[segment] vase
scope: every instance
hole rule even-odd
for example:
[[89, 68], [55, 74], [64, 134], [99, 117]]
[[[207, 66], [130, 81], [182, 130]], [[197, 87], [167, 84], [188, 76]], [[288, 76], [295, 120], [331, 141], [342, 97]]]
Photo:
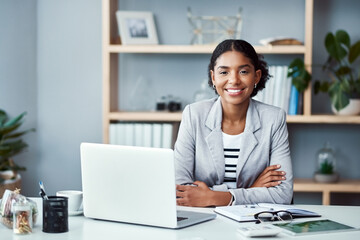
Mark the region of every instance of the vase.
[[356, 115], [360, 114], [360, 99], [349, 99], [349, 104], [344, 108], [337, 111], [333, 105], [331, 106], [333, 113], [337, 114], [338, 115]]
[[12, 191], [18, 188], [19, 190], [21, 187], [21, 175], [17, 173], [16, 176], [11, 179], [7, 179], [10, 177], [8, 176], [13, 176], [13, 172], [11, 171], [0, 171], [0, 177], [1, 177], [6, 180], [1, 183], [0, 184], [0, 197], [1, 199], [6, 189], [12, 190]]

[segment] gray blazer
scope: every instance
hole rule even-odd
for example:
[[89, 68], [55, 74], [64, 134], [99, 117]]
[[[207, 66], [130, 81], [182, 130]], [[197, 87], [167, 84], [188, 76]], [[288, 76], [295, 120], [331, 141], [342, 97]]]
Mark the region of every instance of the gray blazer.
[[[216, 98], [195, 103], [188, 105], [184, 109], [176, 143], [175, 144], [175, 155], [176, 183], [180, 184], [192, 182], [199, 180], [204, 182], [215, 191], [230, 191], [234, 198], [234, 204], [245, 204], [265, 202], [283, 204], [290, 204], [293, 194], [293, 176], [288, 139], [288, 135], [286, 121], [286, 114], [282, 109], [259, 102], [251, 99], [247, 112], [246, 123], [242, 138], [244, 141], [239, 143], [240, 152], [238, 160], [236, 173], [237, 177], [237, 189], [228, 189], [224, 183], [225, 165], [221, 125], [222, 121], [222, 112], [221, 97]], [[273, 187], [249, 188], [266, 167], [275, 164], [281, 164], [281, 170], [286, 171], [286, 179], [280, 185]]]

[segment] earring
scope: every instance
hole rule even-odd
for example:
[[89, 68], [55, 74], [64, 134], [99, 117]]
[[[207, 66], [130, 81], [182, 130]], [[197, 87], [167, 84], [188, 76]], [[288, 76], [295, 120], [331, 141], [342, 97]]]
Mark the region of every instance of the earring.
[[257, 86], [257, 84], [255, 82], [254, 88], [258, 87]]
[[217, 87], [213, 84], [212, 88], [213, 86], [213, 90], [214, 89]]

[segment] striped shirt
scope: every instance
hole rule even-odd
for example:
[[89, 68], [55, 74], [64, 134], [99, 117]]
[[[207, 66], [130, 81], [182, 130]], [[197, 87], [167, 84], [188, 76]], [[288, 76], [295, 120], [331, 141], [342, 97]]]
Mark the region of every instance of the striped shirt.
[[236, 135], [229, 135], [223, 132], [224, 160], [225, 158], [225, 173], [224, 182], [230, 190], [231, 189], [236, 188], [236, 171], [238, 160], [240, 150], [239, 147], [242, 134]]

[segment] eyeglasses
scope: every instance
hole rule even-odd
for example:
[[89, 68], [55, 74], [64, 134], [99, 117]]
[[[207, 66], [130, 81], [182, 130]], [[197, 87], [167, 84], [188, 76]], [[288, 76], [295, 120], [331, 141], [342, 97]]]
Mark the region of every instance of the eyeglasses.
[[254, 216], [255, 219], [257, 219], [257, 224], [259, 223], [275, 221], [292, 221], [293, 217], [291, 213], [287, 211], [283, 210], [279, 211], [265, 211], [257, 213]]

